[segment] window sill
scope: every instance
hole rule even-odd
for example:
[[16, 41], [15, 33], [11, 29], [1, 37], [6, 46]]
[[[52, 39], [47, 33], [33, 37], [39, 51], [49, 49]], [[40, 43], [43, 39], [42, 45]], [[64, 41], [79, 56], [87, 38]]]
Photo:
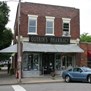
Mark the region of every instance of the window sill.
[[53, 34], [45, 34], [45, 36], [56, 36]]
[[28, 35], [37, 35], [37, 33], [28, 33]]
[[62, 37], [71, 37], [71, 35], [62, 35]]

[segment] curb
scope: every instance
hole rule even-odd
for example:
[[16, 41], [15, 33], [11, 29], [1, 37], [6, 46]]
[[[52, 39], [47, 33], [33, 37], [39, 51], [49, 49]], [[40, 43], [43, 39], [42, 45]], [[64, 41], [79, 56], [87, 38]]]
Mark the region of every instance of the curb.
[[52, 81], [36, 81], [32, 82], [34, 81], [30, 82], [25, 82], [17, 83], [19, 82], [15, 83], [10, 83], [4, 84], [0, 84], [0, 86], [7, 85], [16, 85], [29, 84], [39, 84], [44, 83], [42, 84], [49, 83], [61, 83], [65, 81], [61, 80], [56, 80], [58, 81], [54, 80], [56, 81], [52, 80], [54, 81], [50, 80]]

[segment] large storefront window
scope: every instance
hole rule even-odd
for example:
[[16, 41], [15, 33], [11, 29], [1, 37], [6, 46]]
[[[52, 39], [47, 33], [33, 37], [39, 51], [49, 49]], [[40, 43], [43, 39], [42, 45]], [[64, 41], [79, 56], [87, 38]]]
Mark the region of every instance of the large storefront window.
[[39, 69], [38, 56], [36, 53], [34, 56], [33, 54], [33, 62], [32, 69], [37, 70]]
[[63, 56], [62, 59], [62, 67], [63, 69], [67, 69], [69, 66], [73, 66], [73, 63], [72, 56]]
[[56, 54], [55, 57], [55, 69], [58, 70], [58, 71], [67, 69], [69, 66], [73, 66], [73, 61], [72, 56], [61, 56], [60, 54]]
[[39, 57], [38, 54], [25, 53], [24, 52], [23, 59], [23, 69], [24, 71], [35, 70], [39, 70], [39, 60], [38, 62]]

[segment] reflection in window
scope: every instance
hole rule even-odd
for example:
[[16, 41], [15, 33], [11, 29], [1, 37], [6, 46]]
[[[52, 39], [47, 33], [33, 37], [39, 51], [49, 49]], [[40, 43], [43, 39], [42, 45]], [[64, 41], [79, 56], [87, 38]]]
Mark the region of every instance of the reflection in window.
[[34, 70], [38, 70], [39, 69], [38, 56], [37, 54], [33, 54], [25, 53], [23, 56], [23, 70], [25, 71]]
[[62, 65], [66, 68], [70, 66], [73, 66], [72, 56], [63, 56], [63, 60], [62, 58], [63, 62], [62, 60]]
[[27, 70], [27, 66], [25, 65], [27, 65], [27, 61], [28, 57], [27, 59], [28, 55], [26, 54], [23, 55], [23, 61], [24, 59], [22, 66], [23, 66], [23, 70]]
[[39, 69], [38, 59], [38, 55], [34, 55], [33, 58], [33, 65], [32, 69], [37, 70]]

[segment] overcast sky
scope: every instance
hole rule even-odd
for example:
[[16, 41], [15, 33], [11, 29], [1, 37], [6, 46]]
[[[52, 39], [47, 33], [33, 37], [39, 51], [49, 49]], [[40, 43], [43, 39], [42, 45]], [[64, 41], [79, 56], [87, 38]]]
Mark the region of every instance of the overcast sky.
[[[46, 4], [57, 5], [63, 6], [74, 7], [80, 9], [80, 33], [82, 34], [83, 33], [87, 33], [91, 34], [91, 26], [90, 28], [91, 24], [90, 22], [91, 20], [91, 0], [20, 0], [23, 2], [28, 1], [26, 2], [40, 3]], [[18, 0], [6, 0], [5, 1], [8, 1], [7, 3], [10, 8], [11, 12], [10, 13], [9, 21], [10, 20], [7, 26], [8, 27], [12, 29], [13, 29], [15, 19], [16, 11], [18, 3]], [[5, 0], [3, 0], [0, 0], [1, 1], [3, 1]]]

